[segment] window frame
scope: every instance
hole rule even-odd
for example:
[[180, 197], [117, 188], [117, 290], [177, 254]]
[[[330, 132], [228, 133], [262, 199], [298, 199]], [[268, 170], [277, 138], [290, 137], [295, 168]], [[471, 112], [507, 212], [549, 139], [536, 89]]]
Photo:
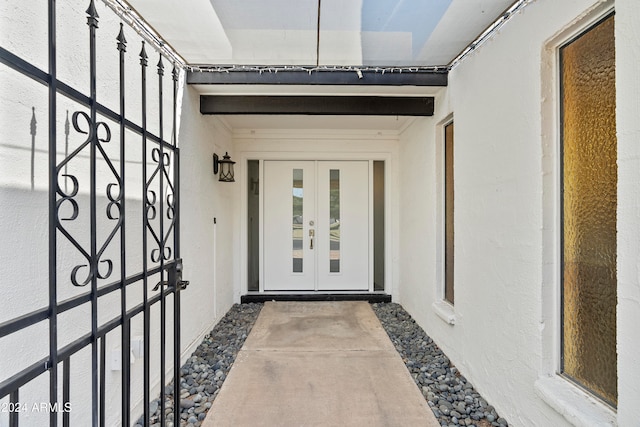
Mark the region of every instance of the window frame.
[[564, 175], [565, 171], [564, 111], [564, 95], [563, 76], [564, 66], [562, 50], [589, 33], [607, 20], [615, 16], [615, 10], [611, 9], [607, 12], [600, 15], [579, 28], [572, 36], [557, 46], [557, 63], [558, 97], [557, 101], [558, 115], [558, 161], [559, 199], [558, 204], [559, 214], [558, 234], [559, 246], [558, 251], [559, 273], [558, 281], [559, 286], [559, 354], [558, 375], [584, 391], [612, 409], [616, 411], [617, 405], [600, 395], [576, 378], [565, 372], [565, 317], [564, 313], [565, 301], [565, 281], [564, 277], [565, 267], [565, 181]]
[[[455, 141], [454, 135], [455, 131], [454, 121], [452, 117], [451, 119], [442, 124], [443, 144], [443, 179], [442, 183], [443, 195], [443, 260], [442, 264], [443, 274], [443, 287], [442, 298], [444, 302], [455, 305]], [[451, 136], [451, 182], [448, 182], [449, 172], [448, 139], [448, 134], [447, 129], [451, 127]], [[451, 224], [449, 220], [449, 204], [448, 200], [449, 196], [449, 186], [452, 186], [451, 205]], [[448, 235], [449, 228], [451, 228], [452, 235], [451, 248], [449, 248]], [[450, 254], [452, 265], [450, 270], [447, 266]], [[451, 290], [450, 300], [447, 294], [449, 289]]]
[[545, 41], [542, 47], [540, 76], [541, 104], [541, 132], [542, 174], [541, 178], [543, 215], [542, 220], [542, 272], [540, 288], [541, 297], [540, 306], [540, 324], [544, 326], [539, 332], [542, 346], [540, 373], [534, 384], [535, 394], [569, 423], [616, 425], [616, 410], [562, 375], [560, 361], [562, 349], [560, 336], [562, 307], [560, 301], [562, 292], [561, 279], [563, 272], [560, 260], [562, 250], [561, 241], [561, 211], [562, 160], [560, 148], [561, 122], [560, 113], [560, 47], [581, 34], [605, 17], [614, 12], [614, 0], [606, 0], [585, 10], [574, 18], [569, 20]]
[[446, 274], [445, 263], [446, 238], [445, 231], [445, 223], [446, 219], [445, 204], [446, 195], [445, 190], [445, 127], [454, 122], [454, 113], [450, 113], [436, 124], [434, 131], [435, 149], [435, 157], [434, 161], [436, 173], [437, 184], [436, 197], [437, 209], [436, 220], [437, 224], [436, 239], [436, 285], [433, 292], [433, 300], [431, 307], [435, 315], [440, 318], [443, 322], [451, 326], [456, 324], [455, 306], [445, 299]]

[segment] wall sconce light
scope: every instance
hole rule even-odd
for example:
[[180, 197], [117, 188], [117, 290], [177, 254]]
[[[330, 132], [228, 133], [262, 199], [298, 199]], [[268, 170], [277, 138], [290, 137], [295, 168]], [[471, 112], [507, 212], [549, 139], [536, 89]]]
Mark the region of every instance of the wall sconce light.
[[224, 182], [235, 182], [233, 165], [236, 163], [230, 159], [228, 152], [226, 152], [221, 161], [216, 153], [213, 154], [213, 170], [214, 174], [219, 174], [219, 181]]

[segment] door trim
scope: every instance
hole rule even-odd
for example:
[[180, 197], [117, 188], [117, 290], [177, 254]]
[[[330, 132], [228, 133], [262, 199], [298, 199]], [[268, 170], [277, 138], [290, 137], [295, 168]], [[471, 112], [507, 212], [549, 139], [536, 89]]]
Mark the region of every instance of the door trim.
[[[370, 180], [373, 179], [372, 169], [374, 161], [385, 161], [385, 181], [384, 190], [386, 195], [385, 202], [385, 247], [384, 251], [385, 275], [385, 291], [373, 291], [373, 246], [370, 244], [369, 288], [367, 292], [371, 294], [381, 294], [392, 295], [395, 289], [394, 280], [395, 269], [392, 262], [395, 243], [393, 239], [393, 223], [396, 216], [391, 209], [395, 201], [391, 188], [394, 182], [394, 169], [396, 153], [392, 151], [384, 151], [360, 152], [354, 151], [344, 152], [334, 151], [330, 152], [304, 151], [272, 151], [241, 151], [237, 154], [238, 158], [236, 178], [240, 187], [240, 239], [239, 246], [240, 252], [239, 275], [239, 282], [236, 295], [239, 301], [241, 295], [255, 295], [256, 291], [248, 292], [247, 271], [248, 264], [247, 249], [247, 197], [248, 193], [247, 172], [247, 160], [258, 160], [260, 169], [259, 194], [259, 206], [264, 206], [263, 193], [264, 160], [295, 160], [334, 161], [347, 160], [369, 161]], [[264, 271], [260, 267], [258, 294], [304, 294], [309, 295], [333, 294], [337, 292], [311, 291], [302, 291], [294, 293], [290, 291], [264, 291]], [[259, 245], [259, 252], [261, 259], [264, 252], [264, 241], [260, 238]], [[373, 187], [372, 182], [369, 186], [369, 201], [373, 204]], [[264, 225], [261, 220], [258, 232], [261, 237], [264, 232]], [[345, 291], [339, 293], [350, 294], [362, 294], [363, 291]], [[370, 205], [370, 222], [374, 207]], [[370, 239], [373, 239], [373, 230], [370, 226]]]

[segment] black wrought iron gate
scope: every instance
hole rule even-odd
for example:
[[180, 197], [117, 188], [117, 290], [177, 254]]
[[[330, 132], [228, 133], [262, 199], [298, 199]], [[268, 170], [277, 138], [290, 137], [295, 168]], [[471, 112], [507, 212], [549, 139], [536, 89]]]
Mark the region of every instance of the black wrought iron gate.
[[[142, 404], [144, 425], [156, 422], [166, 426], [165, 405], [171, 405], [178, 425], [180, 381], [173, 381], [173, 387], [167, 388], [171, 374], [180, 375], [180, 293], [188, 284], [182, 281], [179, 226], [179, 150], [176, 143], [176, 109], [179, 71], [174, 63], [171, 75], [166, 77], [161, 54], [155, 68], [157, 87], [148, 88], [149, 60], [143, 40], [139, 56], [139, 79], [138, 123], [129, 118], [128, 89], [125, 55], [128, 45], [122, 23], [118, 34], [113, 34], [113, 54], [119, 62], [119, 107], [117, 111], [100, 102], [97, 95], [96, 35], [100, 18], [93, 0], [88, 0], [86, 35], [81, 36], [89, 45], [89, 93], [85, 93], [58, 79], [56, 41], [57, 20], [55, 0], [48, 0], [48, 70], [44, 70], [4, 47], [0, 47], [0, 63], [11, 70], [44, 86], [48, 91], [48, 237], [48, 299], [48, 305], [0, 323], [0, 338], [20, 336], [26, 329], [42, 322], [48, 326], [48, 355], [15, 372], [0, 372], [0, 394], [10, 427], [17, 426], [35, 410], [47, 410], [49, 425], [108, 425], [109, 400], [116, 391], [122, 395], [117, 410], [122, 426], [131, 426], [139, 414], [132, 413], [132, 407]], [[22, 390], [32, 382], [44, 378], [48, 386], [48, 402], [26, 402]], [[76, 105], [75, 111], [66, 111], [65, 138], [61, 138], [61, 103]], [[170, 80], [172, 95], [170, 113], [163, 112], [166, 98], [162, 81]], [[149, 99], [159, 100], [152, 111], [157, 134], [149, 130]], [[67, 323], [61, 324], [69, 316], [75, 328], [87, 331], [75, 337]], [[32, 135], [36, 134], [36, 110], [34, 106], [31, 125]], [[132, 370], [132, 353], [143, 359], [134, 365], [141, 375]], [[150, 402], [158, 403], [157, 420], [150, 411]], [[75, 418], [74, 410], [87, 412], [87, 418]], [[17, 348], [14, 354], [2, 354], [2, 358], [20, 358]], [[119, 356], [121, 364], [119, 373], [113, 361]], [[91, 393], [73, 393], [75, 386]], [[70, 313], [75, 310], [89, 315], [84, 317]], [[31, 190], [34, 173], [32, 151]], [[91, 378], [85, 389], [82, 378]]]

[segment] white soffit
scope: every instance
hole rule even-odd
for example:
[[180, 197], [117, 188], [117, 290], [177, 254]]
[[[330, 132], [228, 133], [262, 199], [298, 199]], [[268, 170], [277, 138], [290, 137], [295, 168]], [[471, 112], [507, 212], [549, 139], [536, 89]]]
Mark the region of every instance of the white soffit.
[[235, 131], [243, 130], [307, 130], [311, 129], [331, 131], [342, 130], [349, 130], [353, 131], [360, 130], [370, 133], [379, 137], [388, 136], [385, 131], [399, 132], [416, 119], [412, 117], [398, 116], [322, 116], [300, 115], [227, 115], [218, 117]]
[[486, 28], [513, 4], [515, 0], [321, 0], [319, 47], [317, 43], [318, 0], [145, 0], [128, 0], [131, 6], [191, 65], [300, 65], [437, 66], [447, 65]]
[[513, 0], [488, 1], [484, 0], [454, 0], [449, 8], [423, 46], [419, 56], [419, 61], [430, 64], [450, 64], [453, 59], [502, 14], [506, 10], [513, 4]]
[[128, 2], [147, 23], [189, 63], [207, 63], [213, 57], [229, 57], [232, 52], [232, 46], [228, 39], [210, 0], [183, 0], [179, 1], [165, 0], [128, 0]]

